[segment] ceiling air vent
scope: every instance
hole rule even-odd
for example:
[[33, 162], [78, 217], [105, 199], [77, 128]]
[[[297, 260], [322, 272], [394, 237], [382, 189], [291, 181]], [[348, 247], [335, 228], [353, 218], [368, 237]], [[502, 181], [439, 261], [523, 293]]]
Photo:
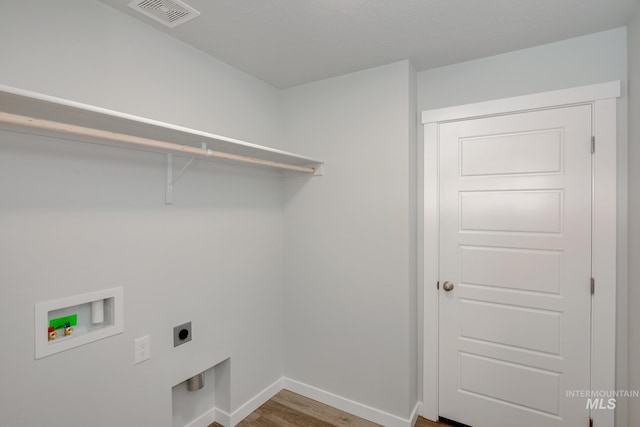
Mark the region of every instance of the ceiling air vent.
[[163, 24], [168, 27], [173, 28], [190, 20], [200, 15], [200, 13], [186, 4], [178, 0], [135, 0], [128, 3], [129, 7]]

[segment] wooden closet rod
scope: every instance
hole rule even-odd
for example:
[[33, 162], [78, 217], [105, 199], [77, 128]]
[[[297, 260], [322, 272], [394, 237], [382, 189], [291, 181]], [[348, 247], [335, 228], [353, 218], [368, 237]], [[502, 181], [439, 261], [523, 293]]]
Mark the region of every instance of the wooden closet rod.
[[283, 163], [216, 151], [156, 140], [124, 134], [96, 129], [19, 115], [4, 112], [0, 112], [0, 123], [3, 123], [64, 133], [82, 136], [106, 139], [126, 143], [193, 155], [223, 159], [299, 172], [310, 174], [315, 174], [316, 168], [312, 167], [300, 166]]

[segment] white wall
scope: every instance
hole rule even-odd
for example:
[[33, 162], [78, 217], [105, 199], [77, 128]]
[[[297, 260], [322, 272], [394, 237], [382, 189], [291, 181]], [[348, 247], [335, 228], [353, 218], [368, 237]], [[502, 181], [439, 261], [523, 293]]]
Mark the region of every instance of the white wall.
[[[628, 272], [627, 227], [627, 48], [626, 28], [621, 28], [577, 38], [426, 71], [418, 73], [418, 111], [470, 103], [617, 80], [622, 81], [624, 95], [618, 101], [618, 274], [617, 388], [627, 389], [628, 377], [627, 360], [628, 356], [627, 343], [628, 329], [627, 316]], [[627, 426], [627, 401], [619, 401], [616, 426]]]
[[418, 326], [422, 324], [422, 314], [419, 310], [419, 303], [420, 299], [419, 286], [418, 261], [419, 230], [418, 223], [418, 204], [422, 197], [418, 192], [418, 164], [417, 131], [418, 116], [417, 109], [417, 72], [410, 63], [409, 76], [409, 105], [408, 109], [409, 147], [409, 279], [409, 310], [410, 346], [409, 353], [410, 396], [409, 401], [410, 405], [420, 401], [419, 380], [422, 369], [421, 349], [418, 345], [423, 342], [418, 335]]
[[[283, 375], [282, 238], [282, 186], [274, 174], [198, 160], [175, 186], [174, 206], [164, 205], [164, 159], [162, 155], [0, 130], [0, 321], [6, 333], [0, 354], [0, 427], [64, 426], [171, 426], [171, 387], [197, 367], [231, 356], [231, 410], [235, 409]], [[280, 139], [279, 91], [94, 0], [38, 1], [4, 3], [0, 17], [0, 37], [3, 41], [0, 83], [6, 84], [269, 145], [276, 145]], [[125, 294], [125, 333], [39, 360], [34, 360], [33, 313], [35, 302], [121, 285]], [[150, 361], [133, 366], [133, 339], [150, 333], [153, 353]], [[172, 327], [190, 319], [193, 323], [193, 341], [175, 350], [172, 346]]]
[[464, 104], [584, 85], [608, 81], [626, 79], [626, 30], [621, 28], [522, 50], [429, 70], [418, 73], [418, 111]]
[[[282, 92], [94, 0], [33, 1], [5, 4], [0, 18], [0, 37], [4, 42], [0, 83], [291, 150], [328, 161], [323, 178], [295, 178], [286, 182], [283, 226], [281, 182], [274, 175], [240, 167], [198, 161], [177, 185], [174, 206], [163, 205], [163, 156], [0, 130], [0, 307], [0, 321], [16, 330], [2, 348], [0, 371], [0, 427], [17, 426], [58, 425], [136, 425], [171, 426], [171, 386], [194, 366], [232, 356], [231, 411], [285, 373], [291, 378], [406, 419], [416, 401], [417, 362], [415, 256], [415, 104], [421, 110], [613, 80], [627, 81], [626, 32], [621, 29], [419, 73], [416, 91], [414, 70], [406, 61], [287, 90]], [[35, 302], [120, 285], [125, 288], [125, 334], [37, 361], [33, 360], [33, 306]], [[619, 386], [626, 387], [626, 221], [620, 221]], [[194, 342], [176, 351], [171, 346], [171, 327], [186, 320], [194, 321]], [[629, 34], [630, 77], [640, 81], [638, 59], [640, 24], [637, 19]], [[133, 338], [152, 335], [152, 360], [133, 366]], [[626, 159], [626, 97], [620, 100], [620, 159]], [[626, 410], [618, 413], [618, 426], [640, 423], [640, 409], [635, 401], [631, 406], [631, 424], [626, 423]], [[621, 212], [626, 212], [626, 162], [620, 161]], [[630, 224], [631, 256], [637, 259], [638, 223]], [[640, 358], [640, 346], [631, 329], [631, 361]], [[640, 388], [638, 365], [631, 364], [631, 388]], [[630, 145], [630, 166], [639, 163], [637, 144]], [[631, 187], [631, 218], [638, 217], [638, 202]], [[632, 86], [631, 111], [637, 113], [640, 96]], [[632, 140], [638, 140], [638, 123], [630, 120]], [[637, 288], [631, 288], [630, 304], [640, 304]], [[637, 265], [631, 265], [632, 284], [640, 275]], [[640, 322], [631, 310], [629, 324]]]
[[[629, 306], [629, 388], [633, 390], [640, 390], [640, 310], [640, 262], [640, 214], [640, 172], [640, 17], [638, 13], [628, 29], [629, 79], [629, 152], [628, 160], [629, 170], [629, 259], [633, 261], [630, 263], [629, 280], [630, 285], [628, 302]], [[640, 425], [640, 399], [633, 399], [629, 405], [629, 426], [635, 426]]]
[[276, 104], [280, 91], [137, 20], [127, 16], [98, 1], [64, 0], [57, 2], [36, 0], [25, 2], [4, 2], [0, 16], [0, 33], [5, 41], [11, 40], [3, 49], [0, 81], [5, 84], [100, 106], [111, 109], [223, 135], [227, 135], [259, 144], [273, 146], [279, 144], [281, 132], [280, 114]]
[[310, 180], [291, 180], [286, 185], [284, 217], [285, 244], [285, 370], [287, 377], [402, 418], [407, 419], [416, 402], [415, 379], [417, 375], [415, 322], [416, 316], [415, 265], [415, 193], [410, 193], [412, 173], [410, 166], [415, 160], [411, 128], [415, 125], [415, 103], [412, 96], [414, 72], [409, 62], [401, 62], [305, 85], [284, 91], [285, 140], [297, 151], [325, 160], [327, 165], [325, 176]]

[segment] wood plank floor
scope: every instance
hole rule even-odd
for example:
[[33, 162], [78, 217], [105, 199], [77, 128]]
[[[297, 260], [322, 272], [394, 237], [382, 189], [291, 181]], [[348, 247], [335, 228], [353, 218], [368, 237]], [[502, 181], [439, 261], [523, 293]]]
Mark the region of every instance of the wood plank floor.
[[[237, 427], [381, 427], [381, 426], [363, 419], [307, 398], [287, 390], [282, 390], [271, 399], [242, 421]], [[415, 427], [446, 427], [447, 425], [439, 422], [435, 423], [420, 417]], [[214, 423], [208, 427], [222, 427], [219, 423]]]

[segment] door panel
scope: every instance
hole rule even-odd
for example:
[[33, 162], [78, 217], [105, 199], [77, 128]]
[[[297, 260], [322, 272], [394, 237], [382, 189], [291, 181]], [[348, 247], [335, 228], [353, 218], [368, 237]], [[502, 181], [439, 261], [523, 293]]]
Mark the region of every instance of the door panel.
[[460, 192], [460, 231], [499, 231], [519, 233], [561, 233], [562, 201], [562, 192], [554, 190], [544, 191], [471, 191]]
[[522, 174], [560, 173], [562, 165], [562, 133], [560, 129], [482, 137], [478, 138], [466, 138], [460, 141], [461, 176], [466, 176]]
[[[532, 409], [554, 415], [559, 415], [559, 373], [551, 372], [544, 370], [535, 369], [519, 364], [508, 363], [498, 359], [483, 357], [466, 353], [460, 353], [461, 391], [484, 398]], [[510, 378], [512, 381], [495, 381], [494, 378]], [[516, 427], [519, 423], [509, 424]], [[528, 387], [522, 387], [525, 383]]]
[[[559, 332], [560, 328], [560, 315], [557, 311], [532, 309], [502, 303], [498, 304], [474, 300], [460, 299], [459, 312], [460, 331], [458, 336], [524, 349], [528, 349], [553, 354], [559, 354], [560, 342]], [[505, 328], [506, 323], [509, 327]]]
[[587, 426], [589, 414], [581, 399], [567, 398], [565, 390], [589, 390], [590, 374], [591, 181], [591, 106], [573, 107], [448, 123], [440, 125], [440, 282], [451, 281], [456, 286], [450, 292], [440, 291], [440, 391], [439, 416], [477, 427], [524, 427]]
[[559, 294], [561, 278], [562, 252], [555, 250], [531, 250], [508, 248], [460, 246], [460, 262], [461, 282], [468, 284], [473, 284], [485, 286], [492, 286], [509, 289]]

